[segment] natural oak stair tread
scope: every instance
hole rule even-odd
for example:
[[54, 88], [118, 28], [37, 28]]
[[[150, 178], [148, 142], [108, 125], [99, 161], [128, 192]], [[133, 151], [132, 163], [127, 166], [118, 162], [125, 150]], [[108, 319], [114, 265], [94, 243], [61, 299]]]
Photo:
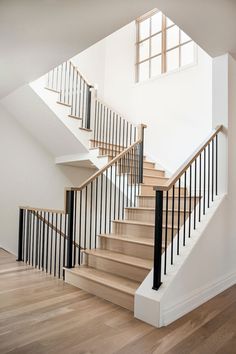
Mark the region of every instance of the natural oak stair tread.
[[88, 132], [92, 132], [92, 129], [81, 127], [78, 129], [83, 130]]
[[154, 170], [165, 173], [165, 170], [153, 167], [144, 167], [143, 170], [149, 170], [149, 171], [154, 169]]
[[132, 235], [128, 235], [110, 234], [102, 234], [98, 235], [98, 236], [103, 238], [115, 240], [127, 242], [141, 245], [150, 246], [154, 246], [154, 241], [150, 240], [146, 238], [136, 237]]
[[[147, 174], [145, 174], [144, 172], [143, 177], [154, 178], [158, 179], [169, 180], [169, 178], [168, 177], [160, 176], [155, 176]], [[147, 185], [147, 183], [143, 183], [146, 185]]]
[[139, 287], [140, 283], [130, 279], [109, 273], [100, 270], [87, 266], [83, 265], [69, 270], [72, 273], [95, 282], [106, 286], [117, 290], [131, 295], [134, 295], [137, 288]]
[[71, 114], [69, 114], [68, 117], [79, 120], [82, 120], [82, 118]]
[[[136, 210], [145, 211], [155, 211], [155, 208], [149, 207], [127, 207], [124, 209], [134, 211]], [[177, 212], [179, 211], [180, 213], [184, 213], [184, 209], [177, 210], [179, 209], [177, 208], [175, 208], [174, 211]], [[168, 208], [168, 212], [172, 213], [172, 209], [170, 208]], [[189, 209], [188, 211], [186, 208], [185, 213], [189, 213]], [[166, 210], [164, 207], [163, 209], [164, 213]]]
[[85, 250], [83, 251], [85, 254], [94, 256], [99, 257], [113, 261], [140, 268], [147, 269], [151, 269], [153, 265], [153, 261], [135, 257], [126, 255], [124, 254], [108, 250], [98, 249], [92, 249], [90, 250]]
[[[129, 224], [133, 225], [144, 226], [155, 227], [155, 224], [154, 223], [150, 223], [142, 221], [132, 220], [126, 219], [124, 220], [113, 220], [113, 222], [123, 224]], [[168, 225], [167, 224], [167, 228], [171, 228], [173, 227], [171, 226], [173, 225]], [[177, 226], [174, 226], [173, 228], [176, 229], [178, 229]], [[163, 228], [166, 227], [166, 225], [163, 224]]]

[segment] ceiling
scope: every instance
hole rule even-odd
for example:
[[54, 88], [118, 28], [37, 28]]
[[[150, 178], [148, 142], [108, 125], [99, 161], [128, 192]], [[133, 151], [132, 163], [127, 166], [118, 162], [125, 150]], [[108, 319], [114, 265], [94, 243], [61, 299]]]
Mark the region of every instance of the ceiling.
[[236, 0], [118, 0], [0, 0], [0, 99], [26, 83], [34, 80], [65, 60], [73, 56], [130, 22], [137, 17], [156, 7], [160, 9], [186, 32], [209, 54], [213, 57], [230, 51], [236, 58]]
[[17, 88], [41, 76], [57, 65], [75, 55], [123, 26], [154, 7], [156, 0], [53, 0], [0, 0], [0, 98], [5, 96]]
[[236, 0], [156, 0], [156, 6], [160, 9], [185, 31], [189, 36], [211, 56], [214, 57], [221, 55], [227, 52], [231, 53], [236, 59]]

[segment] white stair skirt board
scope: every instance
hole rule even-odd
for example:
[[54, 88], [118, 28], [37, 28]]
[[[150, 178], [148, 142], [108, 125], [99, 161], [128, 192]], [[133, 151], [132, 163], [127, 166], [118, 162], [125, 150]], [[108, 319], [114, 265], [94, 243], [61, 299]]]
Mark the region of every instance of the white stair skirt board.
[[206, 215], [202, 218], [201, 223], [197, 223], [197, 229], [192, 231], [191, 238], [186, 237], [186, 247], [180, 247], [180, 256], [174, 256], [174, 265], [170, 266], [170, 256], [167, 262], [167, 275], [162, 276], [163, 283], [158, 291], [152, 290], [153, 280], [153, 269], [148, 275], [135, 293], [135, 298], [134, 313], [135, 317], [156, 327], [161, 327], [167, 325], [186, 314], [226, 289], [236, 283], [236, 273], [225, 274], [224, 270], [224, 266], [228, 250], [224, 245], [227, 240], [228, 235], [227, 231], [226, 218], [227, 211], [226, 206], [226, 195], [222, 195], [217, 197], [209, 209], [206, 209]]

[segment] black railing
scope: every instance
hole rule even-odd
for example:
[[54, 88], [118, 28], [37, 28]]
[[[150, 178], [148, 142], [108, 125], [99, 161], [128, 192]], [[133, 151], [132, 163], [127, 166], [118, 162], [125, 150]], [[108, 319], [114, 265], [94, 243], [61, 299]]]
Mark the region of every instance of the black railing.
[[[79, 245], [73, 241], [74, 236], [73, 234], [74, 208], [73, 199], [74, 193], [68, 190], [66, 193], [67, 206], [65, 211], [50, 210], [44, 209], [39, 209], [27, 207], [21, 207], [19, 210], [19, 227], [18, 250], [18, 261], [22, 261], [34, 267], [60, 278], [64, 275], [63, 267], [71, 268], [73, 262], [73, 258], [79, 251]], [[71, 251], [72, 247], [74, 250], [72, 255]]]
[[94, 125], [93, 134], [92, 147], [99, 147], [103, 155], [108, 155], [114, 157], [131, 145], [137, 140], [137, 128], [134, 124], [129, 122], [125, 119], [118, 113], [113, 110], [100, 100], [96, 98], [95, 105]]
[[155, 207], [155, 225], [154, 248], [154, 261], [153, 284], [153, 289], [157, 290], [160, 286], [162, 282], [162, 275], [167, 273], [168, 266], [174, 264], [175, 257], [180, 254], [180, 249], [186, 245], [187, 239], [191, 237], [192, 231], [196, 229], [198, 222], [201, 222], [202, 216], [206, 214], [206, 211], [211, 205], [218, 193], [218, 133], [222, 131], [222, 126], [219, 126], [211, 135], [185, 163], [168, 182], [166, 186], [159, 186], [155, 187], [156, 192]]
[[143, 131], [145, 126], [141, 125], [139, 131], [139, 140], [120, 153], [114, 158], [103, 168], [97, 172], [78, 188], [70, 188], [66, 193], [66, 210], [62, 211], [39, 209], [27, 207], [21, 207], [19, 213], [19, 229], [18, 260], [23, 261], [37, 268], [59, 277], [64, 276], [64, 267], [70, 268], [82, 263], [83, 250], [97, 247], [100, 234], [111, 232], [112, 219], [124, 219], [124, 212], [126, 207], [131, 207], [136, 205], [137, 196], [139, 195], [139, 188], [143, 178], [142, 174], [143, 156]]
[[84, 78], [78, 70], [70, 61], [67, 61], [55, 68], [50, 71], [47, 76], [47, 86], [46, 88], [59, 93], [59, 102], [72, 108], [71, 110], [70, 117], [81, 119], [82, 125], [83, 128], [90, 129], [91, 127], [91, 92], [92, 86]]

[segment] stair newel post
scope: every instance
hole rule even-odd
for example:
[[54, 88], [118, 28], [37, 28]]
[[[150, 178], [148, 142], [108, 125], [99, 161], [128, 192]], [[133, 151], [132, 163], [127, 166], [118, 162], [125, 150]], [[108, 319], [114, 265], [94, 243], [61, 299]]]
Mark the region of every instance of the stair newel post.
[[18, 256], [17, 261], [23, 261], [23, 232], [24, 214], [24, 210], [20, 208], [19, 211], [19, 223], [18, 240]]
[[161, 268], [162, 262], [161, 264], [162, 256], [162, 231], [163, 209], [163, 191], [157, 190], [156, 189], [155, 204], [155, 224], [154, 245], [154, 257], [153, 278], [153, 288], [154, 290], [158, 290], [162, 283], [161, 280], [161, 274], [162, 270]]
[[89, 85], [87, 87], [87, 108], [86, 112], [87, 110], [86, 124], [86, 128], [89, 129], [91, 128], [91, 113], [92, 109], [91, 111], [92, 96], [92, 92], [93, 86]]
[[67, 190], [66, 193], [66, 213], [68, 216], [68, 226], [67, 251], [67, 255], [66, 268], [72, 268], [73, 262], [73, 243], [74, 223], [74, 194], [75, 192], [71, 190]]
[[139, 183], [143, 183], [143, 162], [144, 144], [144, 130], [147, 126], [144, 124], [140, 124], [138, 128], [138, 139], [141, 140], [139, 152]]

